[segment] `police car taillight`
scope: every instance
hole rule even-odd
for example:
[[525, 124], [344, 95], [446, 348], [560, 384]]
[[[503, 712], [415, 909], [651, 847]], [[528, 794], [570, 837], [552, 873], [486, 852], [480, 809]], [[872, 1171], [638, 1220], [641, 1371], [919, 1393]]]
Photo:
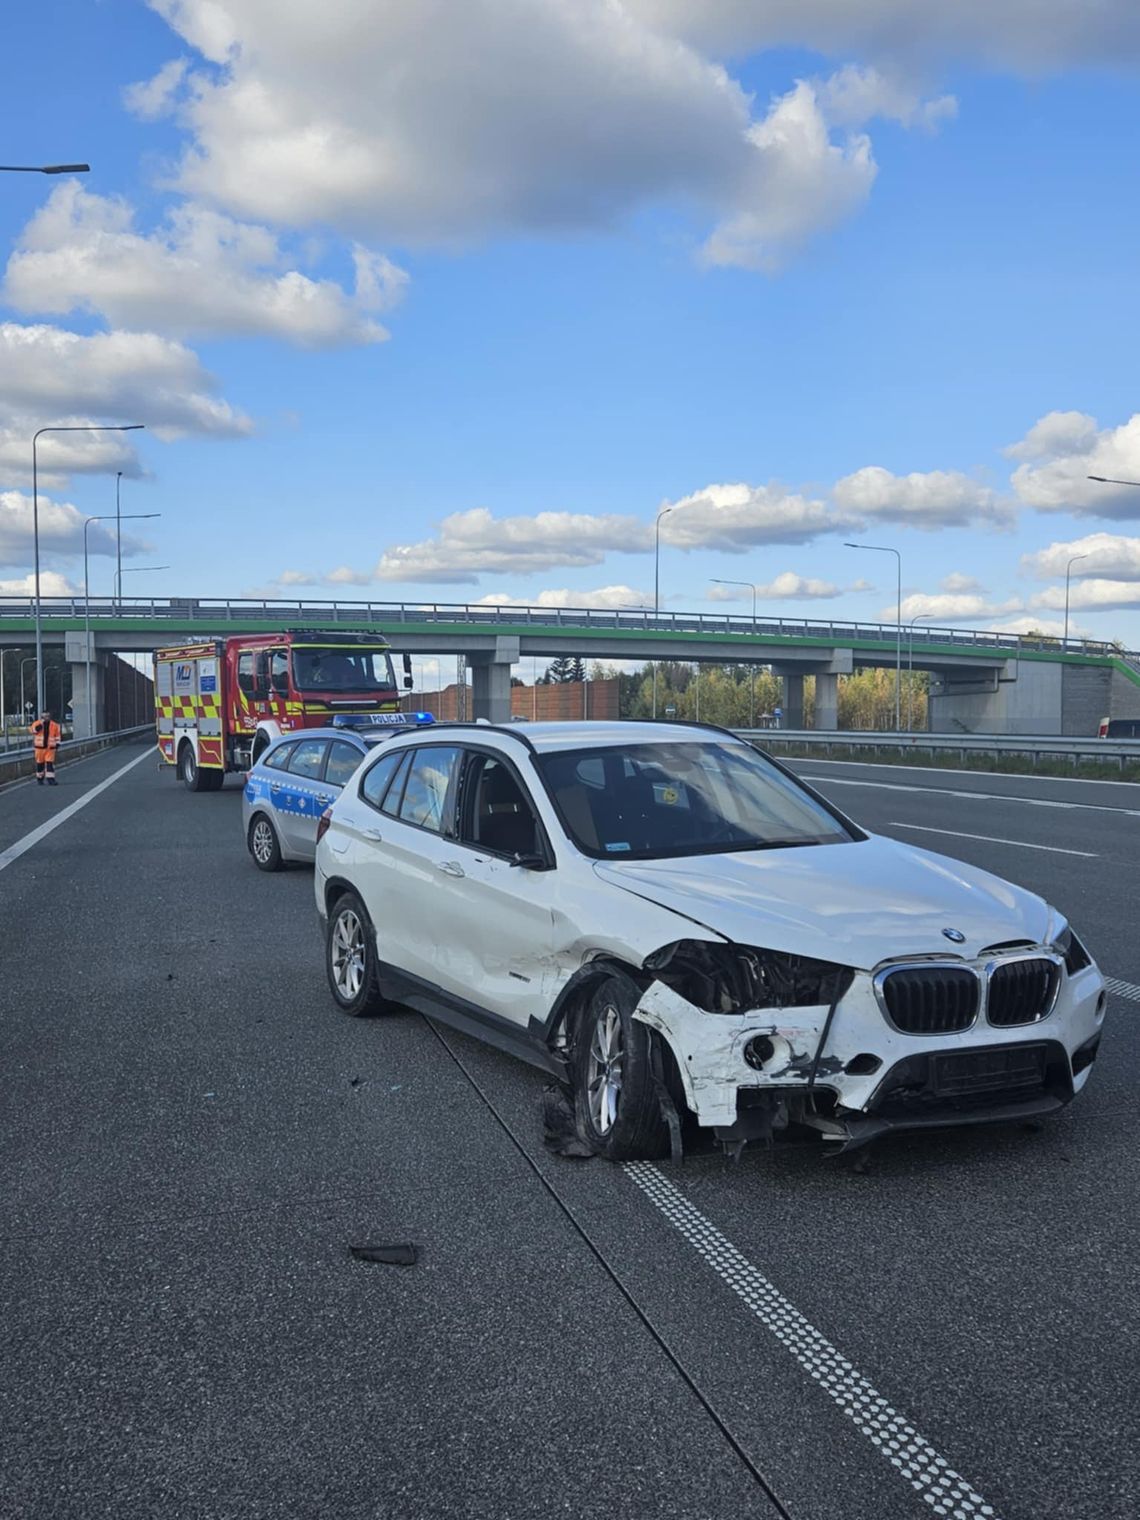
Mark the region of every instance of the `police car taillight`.
[[329, 828], [332, 820], [332, 806], [325, 808], [318, 819], [316, 833], [316, 841], [318, 845]]

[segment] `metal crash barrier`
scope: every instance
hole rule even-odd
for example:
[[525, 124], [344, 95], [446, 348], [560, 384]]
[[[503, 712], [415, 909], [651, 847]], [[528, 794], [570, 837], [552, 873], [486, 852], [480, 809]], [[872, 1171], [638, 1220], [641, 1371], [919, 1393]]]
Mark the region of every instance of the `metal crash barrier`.
[[[104, 733], [80, 740], [65, 740], [58, 747], [56, 765], [61, 768], [72, 762], [116, 744], [154, 736], [154, 726], [152, 722], [138, 727]], [[35, 770], [34, 749], [29, 747], [0, 753], [0, 786], [33, 774]]]

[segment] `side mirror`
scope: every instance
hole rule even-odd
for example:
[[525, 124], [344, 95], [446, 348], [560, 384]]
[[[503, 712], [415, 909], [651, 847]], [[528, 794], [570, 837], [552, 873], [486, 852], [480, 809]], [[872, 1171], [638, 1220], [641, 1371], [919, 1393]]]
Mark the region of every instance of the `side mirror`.
[[512, 868], [519, 868], [529, 870], [548, 870], [553, 868], [544, 855], [537, 853], [517, 853], [511, 859], [509, 863]]
[[413, 678], [411, 674], [406, 674], [403, 678], [403, 687], [407, 690], [411, 690], [414, 684]]

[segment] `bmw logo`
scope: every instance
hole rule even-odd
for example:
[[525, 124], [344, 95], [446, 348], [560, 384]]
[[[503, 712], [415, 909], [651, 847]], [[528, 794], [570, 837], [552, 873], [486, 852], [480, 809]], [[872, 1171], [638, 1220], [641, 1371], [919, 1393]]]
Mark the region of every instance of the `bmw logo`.
[[944, 928], [942, 931], [943, 936], [955, 944], [959, 944], [964, 943], [966, 936], [959, 930], [952, 928]]

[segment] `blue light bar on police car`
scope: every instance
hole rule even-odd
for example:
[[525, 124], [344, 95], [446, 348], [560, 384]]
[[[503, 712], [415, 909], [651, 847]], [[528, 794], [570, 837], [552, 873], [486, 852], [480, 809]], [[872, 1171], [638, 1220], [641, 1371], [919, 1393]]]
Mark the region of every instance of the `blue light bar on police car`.
[[335, 728], [365, 729], [378, 726], [387, 727], [417, 727], [434, 723], [435, 719], [431, 712], [410, 712], [406, 713], [345, 714], [338, 714], [331, 719], [331, 726]]

